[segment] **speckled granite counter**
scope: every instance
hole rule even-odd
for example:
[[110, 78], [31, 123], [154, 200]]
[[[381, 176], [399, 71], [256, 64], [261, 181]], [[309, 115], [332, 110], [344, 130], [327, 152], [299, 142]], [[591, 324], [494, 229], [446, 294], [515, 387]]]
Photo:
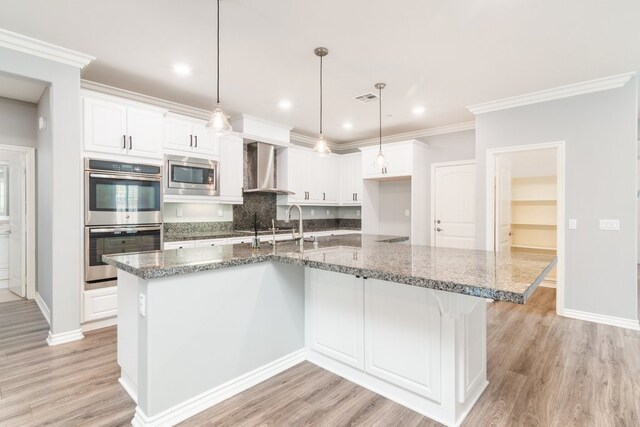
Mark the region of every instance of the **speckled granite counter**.
[[[241, 237], [249, 237], [253, 236], [253, 232], [249, 231], [227, 230], [223, 230], [219, 231], [194, 231], [186, 233], [179, 233], [165, 234], [164, 238], [164, 242], [173, 242], [197, 240], [219, 239]], [[291, 228], [287, 229], [280, 229], [276, 231], [276, 235], [291, 235]], [[305, 234], [310, 232], [341, 231], [343, 230], [333, 228], [329, 230], [305, 230]], [[271, 236], [272, 233], [268, 231], [259, 231], [258, 236]], [[348, 231], [353, 231], [350, 228]]]
[[558, 261], [554, 255], [522, 254], [498, 254], [486, 251], [437, 248], [397, 243], [404, 238], [385, 236], [351, 234], [339, 236], [320, 237], [317, 244], [307, 242], [302, 250], [294, 242], [281, 242], [275, 248], [264, 243], [260, 250], [253, 251], [248, 244], [226, 245], [212, 247], [190, 248], [150, 253], [102, 256], [106, 263], [144, 279], [152, 279], [268, 261], [274, 261], [304, 266], [462, 294], [523, 304]]

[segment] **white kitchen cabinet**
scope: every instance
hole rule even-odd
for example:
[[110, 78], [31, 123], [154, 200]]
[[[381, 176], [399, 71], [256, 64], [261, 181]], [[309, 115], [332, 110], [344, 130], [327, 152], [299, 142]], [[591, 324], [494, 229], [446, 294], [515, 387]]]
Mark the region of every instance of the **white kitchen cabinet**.
[[279, 186], [295, 193], [278, 199], [280, 204], [290, 204], [294, 203], [303, 205], [324, 206], [338, 205], [339, 196], [340, 156], [332, 155], [321, 157], [311, 150], [300, 148], [288, 148], [279, 152], [277, 158], [277, 181]]
[[226, 202], [237, 202], [242, 203], [243, 199], [243, 185], [244, 178], [243, 169], [244, 165], [243, 156], [243, 140], [238, 134], [232, 134], [219, 137], [219, 178], [220, 200]]
[[83, 291], [83, 322], [89, 322], [101, 319], [112, 317], [117, 315], [117, 287], [114, 286], [92, 290]]
[[177, 249], [192, 248], [196, 247], [196, 241], [192, 240], [188, 240], [190, 241], [186, 241], [166, 242], [164, 244], [164, 249], [166, 250]]
[[340, 171], [340, 196], [339, 201], [341, 205], [362, 205], [362, 153], [354, 153], [340, 156], [340, 163], [339, 167]]
[[217, 156], [219, 153], [219, 146], [218, 139], [212, 133], [207, 131], [204, 121], [188, 117], [171, 114], [164, 119], [164, 142], [163, 144], [165, 149], [179, 151], [186, 154], [193, 155]]
[[379, 151], [379, 147], [377, 146], [362, 148], [362, 169], [364, 178], [381, 178], [390, 177], [411, 176], [413, 171], [413, 160], [414, 144], [418, 141], [404, 141], [403, 142], [384, 144], [382, 148], [389, 167], [381, 169], [374, 166], [375, 161]]
[[85, 151], [161, 159], [162, 155], [163, 121], [164, 110], [118, 102], [105, 98], [84, 96], [83, 101], [83, 125], [84, 147]]
[[350, 275], [314, 269], [305, 268], [305, 289], [306, 335], [307, 347], [336, 360], [359, 369], [364, 369], [364, 352], [363, 279]]

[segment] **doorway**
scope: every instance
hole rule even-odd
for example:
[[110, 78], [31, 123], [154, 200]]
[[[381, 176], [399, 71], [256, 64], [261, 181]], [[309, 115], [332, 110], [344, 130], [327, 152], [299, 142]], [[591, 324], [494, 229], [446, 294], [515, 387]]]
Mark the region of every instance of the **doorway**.
[[564, 304], [564, 225], [564, 142], [511, 147], [487, 151], [487, 222], [486, 227], [487, 243], [486, 250], [498, 252], [551, 254], [558, 256], [558, 265], [545, 279], [542, 285], [556, 288], [556, 312], [562, 315]]
[[0, 302], [26, 298], [33, 299], [35, 295], [35, 259], [33, 255], [35, 239], [34, 189], [35, 149], [29, 148], [6, 146], [0, 145]]
[[431, 174], [431, 217], [432, 221], [431, 246], [467, 249], [476, 249], [476, 222], [475, 218], [476, 212], [475, 208], [476, 204], [475, 186], [476, 178], [476, 166], [474, 161], [463, 161], [461, 162], [453, 162], [433, 163]]

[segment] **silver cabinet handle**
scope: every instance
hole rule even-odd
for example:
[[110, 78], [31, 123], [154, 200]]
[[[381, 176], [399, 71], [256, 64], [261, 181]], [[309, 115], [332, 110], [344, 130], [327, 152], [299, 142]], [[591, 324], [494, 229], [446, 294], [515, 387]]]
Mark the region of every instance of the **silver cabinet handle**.
[[442, 229], [438, 227], [437, 229], [436, 227], [436, 231], [439, 232], [444, 231]]
[[355, 201], [358, 201], [358, 193], [355, 193]]
[[125, 149], [126, 149], [126, 135], [123, 135], [123, 144], [122, 148]]
[[193, 135], [190, 135], [190, 147], [193, 147]]
[[195, 145], [194, 145], [196, 149], [198, 146], [198, 138], [196, 134], [194, 137]]
[[129, 148], [131, 151], [132, 147], [132, 138], [133, 137], [129, 136]]
[[326, 200], [326, 193], [323, 192], [323, 201]]

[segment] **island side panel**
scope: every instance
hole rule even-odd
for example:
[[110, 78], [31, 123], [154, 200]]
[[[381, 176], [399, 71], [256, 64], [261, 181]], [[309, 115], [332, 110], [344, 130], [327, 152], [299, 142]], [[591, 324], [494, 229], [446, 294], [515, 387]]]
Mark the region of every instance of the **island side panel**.
[[143, 280], [122, 270], [118, 270], [118, 311], [117, 334], [118, 338], [117, 345], [117, 359], [118, 363], [121, 368], [121, 375], [119, 381], [134, 401], [137, 401], [138, 373], [138, 299], [140, 284]]
[[219, 390], [232, 388], [238, 392], [242, 391], [241, 386], [230, 387], [230, 383], [242, 376], [298, 352], [303, 361], [304, 337], [304, 269], [300, 266], [269, 262], [149, 280], [146, 284], [146, 317], [141, 318], [140, 343], [144, 348], [139, 356], [140, 376], [138, 409], [149, 418], [193, 401], [194, 396], [207, 393], [209, 406], [214, 404], [214, 395], [230, 395]]

